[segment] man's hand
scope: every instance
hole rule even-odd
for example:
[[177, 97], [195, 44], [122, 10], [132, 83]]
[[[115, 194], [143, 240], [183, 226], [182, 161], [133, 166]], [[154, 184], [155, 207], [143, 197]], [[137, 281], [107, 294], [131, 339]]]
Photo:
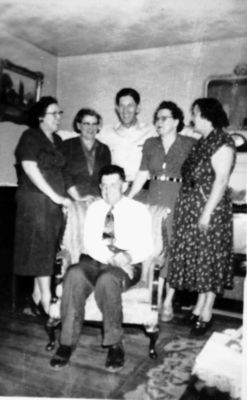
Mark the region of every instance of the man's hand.
[[114, 266], [123, 269], [128, 275], [132, 280], [133, 278], [133, 268], [131, 264], [131, 257], [128, 253], [123, 251], [119, 251], [113, 255], [109, 263]]
[[124, 266], [130, 265], [131, 261], [131, 257], [130, 256], [127, 252], [122, 251], [118, 251], [120, 252], [115, 253], [112, 258], [112, 264], [121, 268], [126, 267]]

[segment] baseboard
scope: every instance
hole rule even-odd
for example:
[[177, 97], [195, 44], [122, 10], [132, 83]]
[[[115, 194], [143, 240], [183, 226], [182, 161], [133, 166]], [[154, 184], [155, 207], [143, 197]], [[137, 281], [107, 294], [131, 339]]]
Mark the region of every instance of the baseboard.
[[[242, 320], [242, 313], [229, 311], [227, 310], [220, 309], [214, 308], [213, 310], [213, 314], [216, 315], [224, 316], [232, 318], [234, 318]], [[182, 306], [180, 310], [187, 311], [191, 309], [191, 306]]]

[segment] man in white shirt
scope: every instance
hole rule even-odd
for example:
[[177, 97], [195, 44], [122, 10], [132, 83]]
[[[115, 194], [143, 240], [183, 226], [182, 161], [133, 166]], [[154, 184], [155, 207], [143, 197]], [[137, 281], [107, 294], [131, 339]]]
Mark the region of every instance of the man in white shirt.
[[139, 122], [137, 116], [140, 111], [140, 95], [135, 89], [129, 88], [122, 88], [117, 94], [115, 100], [115, 109], [120, 122], [116, 127], [103, 127], [98, 136], [99, 140], [104, 143], [110, 148], [112, 159], [112, 163], [120, 166], [124, 169], [127, 182], [133, 182], [139, 169], [142, 155], [142, 151], [143, 145], [147, 138], [157, 135], [153, 126]]
[[96, 302], [103, 315], [104, 338], [103, 345], [109, 347], [106, 363], [106, 368], [111, 372], [116, 372], [124, 366], [124, 351], [122, 343], [123, 332], [122, 327], [122, 312], [121, 293], [139, 281], [141, 274], [141, 262], [148, 258], [153, 250], [151, 217], [148, 210], [144, 204], [123, 196], [127, 186], [124, 171], [120, 166], [110, 165], [101, 169], [99, 177], [102, 199], [97, 200], [89, 206], [85, 221], [84, 234], [84, 241], [87, 254], [81, 255], [79, 263], [70, 267], [66, 275], [64, 285], [61, 310], [62, 320], [62, 329], [60, 339], [60, 346], [50, 363], [53, 368], [59, 370], [68, 364], [72, 351], [75, 347], [79, 338], [83, 321], [85, 301], [94, 289]]

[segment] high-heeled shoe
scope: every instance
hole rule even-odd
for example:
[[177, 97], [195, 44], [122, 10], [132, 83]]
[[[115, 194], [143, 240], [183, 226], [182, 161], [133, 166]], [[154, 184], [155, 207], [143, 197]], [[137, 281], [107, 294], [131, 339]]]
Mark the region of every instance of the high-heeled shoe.
[[192, 336], [200, 336], [204, 335], [207, 331], [209, 331], [213, 324], [213, 321], [211, 317], [210, 321], [207, 321], [207, 322], [200, 319], [198, 319], [198, 320], [192, 328], [190, 332]]
[[182, 322], [184, 325], [191, 326], [195, 325], [196, 323], [199, 319], [199, 315], [194, 314], [193, 311], [189, 311], [182, 319]]
[[41, 302], [38, 303], [38, 304], [34, 301], [32, 296], [30, 296], [27, 301], [27, 308], [28, 306], [31, 312], [34, 316], [45, 316], [46, 314], [42, 306]]

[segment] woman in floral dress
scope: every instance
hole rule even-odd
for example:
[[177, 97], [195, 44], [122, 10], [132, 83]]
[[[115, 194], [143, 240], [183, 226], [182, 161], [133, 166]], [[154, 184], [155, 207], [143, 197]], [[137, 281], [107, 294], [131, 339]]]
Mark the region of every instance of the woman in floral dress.
[[192, 151], [182, 167], [182, 173], [183, 181], [175, 211], [173, 230], [174, 234], [171, 246], [171, 254], [168, 275], [168, 281], [172, 289], [185, 289], [199, 293], [197, 302], [189, 318], [192, 325], [192, 333], [196, 335], [204, 334], [211, 325], [213, 305], [217, 294], [222, 294], [224, 287], [232, 285], [233, 276], [232, 257], [232, 208], [231, 199], [228, 187], [229, 178], [235, 164], [235, 147], [231, 136], [222, 129], [228, 125], [227, 116], [218, 100], [211, 98], [202, 98], [195, 101], [192, 106], [192, 116], [196, 132], [201, 133], [202, 137]]

